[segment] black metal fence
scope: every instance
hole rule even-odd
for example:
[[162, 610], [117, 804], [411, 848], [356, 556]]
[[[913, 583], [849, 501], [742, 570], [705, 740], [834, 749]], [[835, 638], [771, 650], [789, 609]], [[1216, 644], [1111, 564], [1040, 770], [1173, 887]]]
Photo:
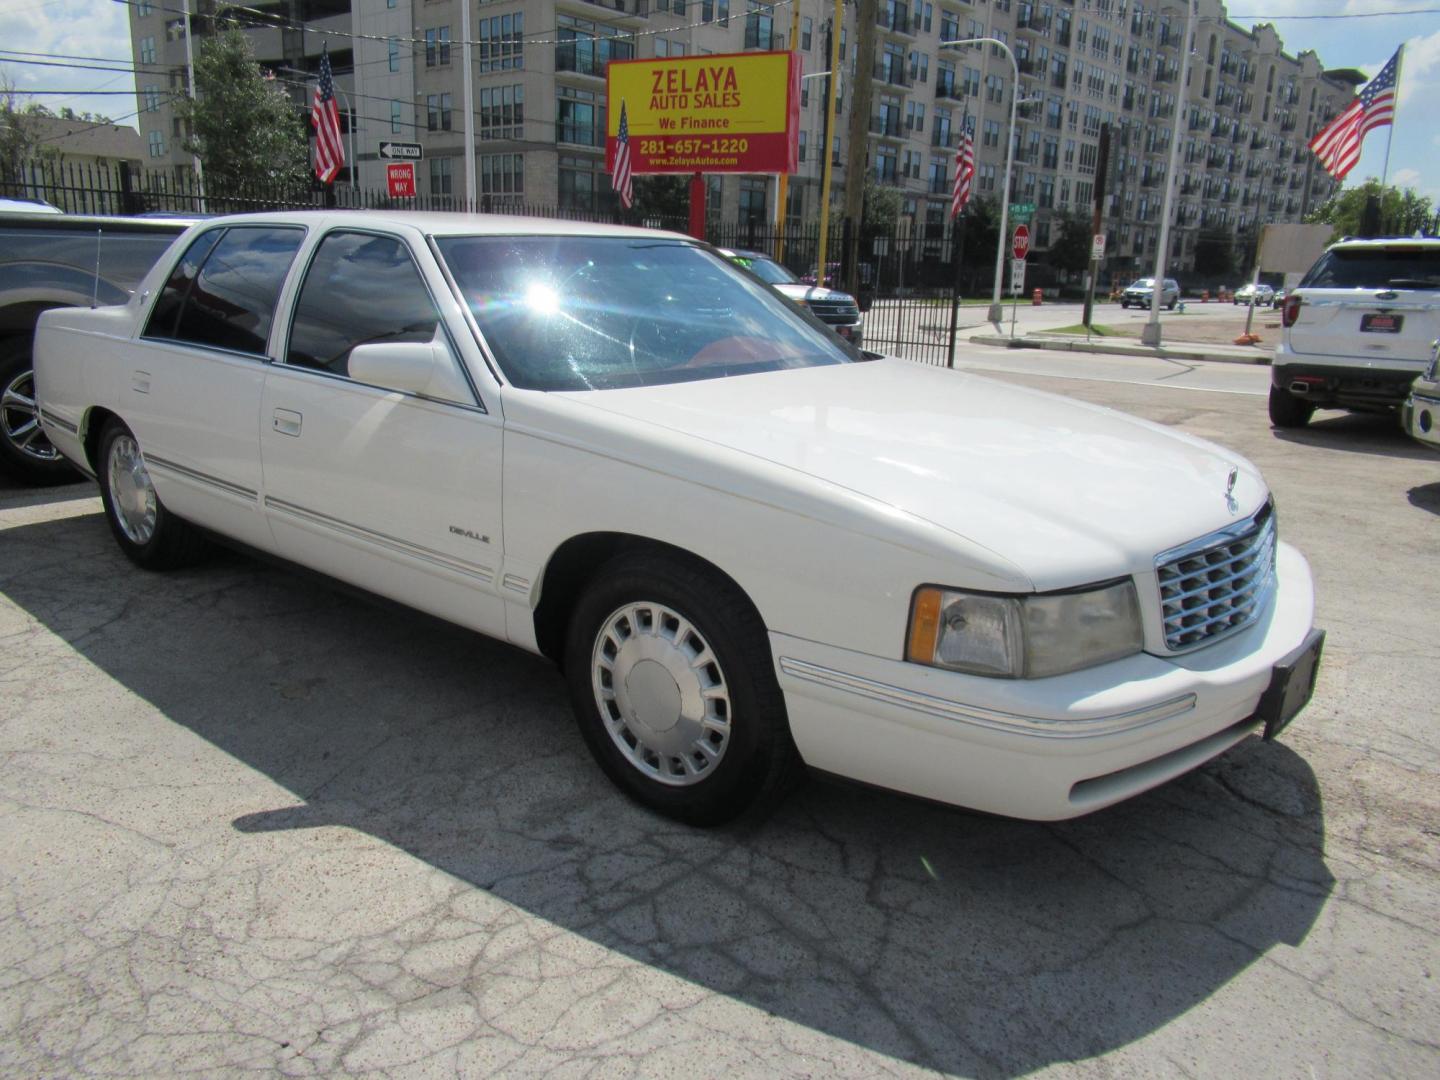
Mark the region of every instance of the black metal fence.
[[[864, 229], [854, 238], [843, 221], [834, 221], [827, 239], [825, 284], [842, 289], [852, 284], [867, 318], [863, 337], [868, 348], [930, 363], [947, 364], [952, 353], [950, 308], [957, 295], [986, 295], [991, 278], [988, 266], [966, 264], [956, 269], [957, 246], [964, 242], [947, 225], [920, 233]], [[399, 199], [380, 191], [274, 183], [253, 183], [225, 188], [203, 187], [190, 170], [141, 170], [122, 163], [113, 166], [40, 162], [23, 165], [18, 173], [0, 181], [0, 196], [42, 199], [69, 213], [125, 215], [152, 214], [213, 214], [282, 209], [383, 209], [461, 212], [464, 198], [451, 194], [423, 194]], [[710, 217], [705, 238], [720, 247], [760, 252], [781, 262], [803, 280], [814, 283], [820, 255], [819, 223], [791, 223], [783, 233], [767, 222], [736, 222]], [[631, 211], [604, 212], [523, 202], [514, 196], [480, 194], [479, 211], [633, 225], [684, 232], [689, 229], [686, 219]]]

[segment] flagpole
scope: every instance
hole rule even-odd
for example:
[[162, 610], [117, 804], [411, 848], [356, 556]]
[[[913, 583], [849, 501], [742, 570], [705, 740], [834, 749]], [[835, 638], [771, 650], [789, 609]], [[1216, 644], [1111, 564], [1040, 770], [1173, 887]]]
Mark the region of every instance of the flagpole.
[[1395, 103], [1387, 133], [1387, 145], [1382, 168], [1381, 187], [1381, 206], [1383, 218], [1383, 204], [1384, 192], [1388, 176], [1388, 167], [1394, 129], [1398, 112], [1399, 90], [1401, 74], [1403, 63], [1403, 41], [1397, 52], [1397, 56], [1394, 93], [1395, 97]]

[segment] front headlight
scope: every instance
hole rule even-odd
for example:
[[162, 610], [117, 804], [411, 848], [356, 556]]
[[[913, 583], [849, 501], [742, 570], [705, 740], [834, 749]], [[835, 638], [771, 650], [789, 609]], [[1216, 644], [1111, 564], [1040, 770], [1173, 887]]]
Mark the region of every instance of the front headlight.
[[1135, 654], [1141, 650], [1143, 640], [1137, 594], [1132, 580], [1125, 580], [1075, 591], [1017, 596], [986, 594], [926, 586], [916, 590], [912, 602], [906, 660], [978, 675], [1013, 678], [1038, 678], [1066, 673]]

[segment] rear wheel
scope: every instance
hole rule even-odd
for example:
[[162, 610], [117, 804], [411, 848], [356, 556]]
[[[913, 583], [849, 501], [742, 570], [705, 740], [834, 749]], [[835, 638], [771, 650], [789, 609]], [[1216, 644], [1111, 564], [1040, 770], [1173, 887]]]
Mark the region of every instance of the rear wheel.
[[765, 805], [783, 793], [798, 764], [763, 624], [743, 594], [731, 583], [705, 567], [670, 554], [647, 551], [619, 555], [600, 570], [572, 613], [565, 648], [565, 673], [577, 721], [588, 748], [608, 777], [635, 800], [662, 814], [696, 825], [719, 825], [757, 804]]
[[30, 339], [24, 338], [12, 342], [0, 349], [0, 465], [17, 480], [34, 485], [60, 484], [77, 480], [81, 477], [51, 444], [40, 425], [36, 398]]
[[139, 444], [132, 432], [120, 421], [113, 419], [106, 423], [100, 435], [97, 472], [107, 523], [124, 554], [142, 568], [154, 570], [173, 569], [193, 563], [204, 553], [207, 545], [204, 537], [195, 527], [171, 514], [160, 500], [149, 475]]
[[1280, 387], [1272, 384], [1270, 388], [1268, 402], [1268, 413], [1272, 425], [1278, 428], [1297, 428], [1304, 427], [1312, 417], [1315, 407], [1312, 403], [1303, 400]]

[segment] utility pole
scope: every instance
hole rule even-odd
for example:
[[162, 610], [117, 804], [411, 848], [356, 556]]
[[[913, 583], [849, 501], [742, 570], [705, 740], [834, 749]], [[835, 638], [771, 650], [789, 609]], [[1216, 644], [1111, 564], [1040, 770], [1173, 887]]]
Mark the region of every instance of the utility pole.
[[858, 295], [859, 287], [858, 257], [860, 228], [863, 216], [867, 150], [873, 93], [877, 0], [858, 0], [856, 14], [858, 60], [856, 73], [851, 90], [851, 110], [846, 165], [846, 183], [844, 195], [844, 215], [847, 226], [848, 242], [844, 260], [846, 275], [844, 289], [854, 295]]
[[1106, 191], [1110, 146], [1110, 123], [1102, 123], [1100, 131], [1095, 185], [1091, 235], [1092, 245], [1083, 317], [1083, 324], [1088, 328], [1092, 325], [1093, 303], [1100, 263], [1094, 249], [1094, 237], [1103, 232], [1103, 208]]
[[[776, 242], [774, 256], [777, 262], [784, 263], [785, 231], [788, 197], [788, 174], [783, 172], [778, 175], [776, 197]], [[791, 28], [788, 43], [790, 52], [794, 54], [799, 52], [799, 35], [800, 21], [799, 0], [791, 0]]]
[[841, 71], [840, 60], [840, 39], [843, 17], [843, 0], [835, 0], [833, 19], [830, 31], [830, 76], [827, 82], [825, 113], [825, 145], [823, 150], [822, 184], [816, 284], [823, 287], [826, 283], [831, 188], [833, 168], [830, 144], [831, 119], [835, 113], [836, 90]]

